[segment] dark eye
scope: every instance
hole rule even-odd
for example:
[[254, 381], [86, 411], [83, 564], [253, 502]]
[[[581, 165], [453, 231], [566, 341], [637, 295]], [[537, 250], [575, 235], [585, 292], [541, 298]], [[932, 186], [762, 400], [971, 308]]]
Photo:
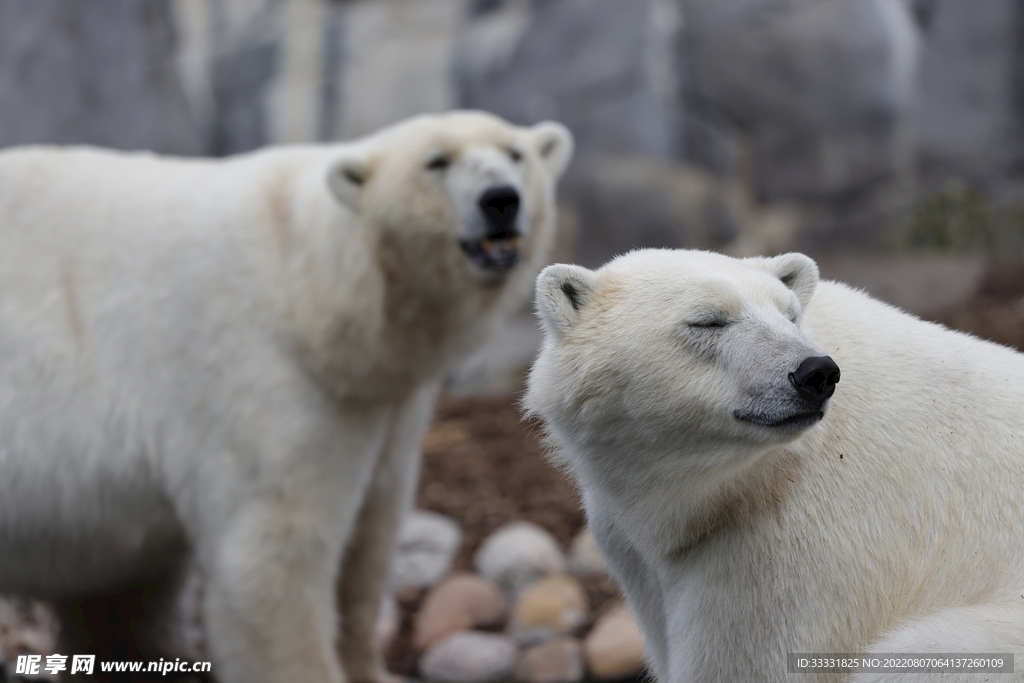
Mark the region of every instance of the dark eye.
[[451, 162], [450, 158], [444, 154], [439, 154], [429, 159], [426, 165], [426, 169], [438, 171], [448, 168]]
[[699, 329], [720, 329], [724, 328], [728, 325], [728, 321], [720, 318], [714, 318], [712, 319], [704, 319], [692, 321], [688, 323], [688, 327]]
[[522, 153], [516, 148], [511, 148], [508, 153], [512, 161], [517, 163], [521, 161], [522, 157]]

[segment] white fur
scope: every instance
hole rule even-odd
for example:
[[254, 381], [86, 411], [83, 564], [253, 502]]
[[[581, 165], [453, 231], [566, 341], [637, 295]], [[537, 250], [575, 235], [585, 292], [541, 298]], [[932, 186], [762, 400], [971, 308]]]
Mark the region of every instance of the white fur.
[[[413, 119], [355, 143], [270, 149], [223, 160], [187, 160], [87, 149], [26, 148], [0, 153], [0, 556], [0, 592], [31, 594], [56, 601], [66, 619], [62, 648], [77, 648], [98, 624], [73, 624], [86, 603], [151, 580], [168, 594], [193, 554], [206, 578], [205, 614], [214, 674], [224, 683], [379, 681], [385, 676], [371, 641], [398, 520], [414, 494], [419, 439], [426, 428], [441, 379], [452, 362], [477, 346], [497, 319], [523, 300], [552, 240], [554, 183], [571, 153], [571, 139], [560, 125], [517, 128], [487, 114], [467, 112]], [[472, 233], [469, 191], [454, 197], [444, 178], [452, 174], [486, 187], [477, 159], [522, 191], [523, 260], [505, 276], [484, 273], [459, 249], [458, 238]], [[424, 158], [438, 147], [452, 156], [448, 169], [425, 169]], [[507, 156], [513, 144], [523, 153], [518, 163]]]
[[[836, 282], [817, 282], [817, 268], [804, 256], [738, 260], [706, 252], [646, 250], [627, 254], [588, 275], [551, 266], [538, 277], [538, 309], [550, 332], [530, 377], [525, 407], [543, 418], [557, 457], [580, 485], [592, 532], [641, 620], [655, 677], [664, 682], [787, 681], [786, 653], [927, 652], [1014, 652], [1018, 674], [933, 676], [863, 675], [861, 681], [1024, 679], [1024, 355], [927, 323]], [[791, 432], [741, 422], [734, 416], [753, 407], [767, 412], [786, 402], [787, 377], [805, 356], [831, 355], [842, 373], [823, 421]], [[567, 272], [592, 283], [585, 304], [575, 311], [550, 301]], [[723, 328], [692, 327], [710, 315], [727, 319]], [[843, 680], [841, 676], [798, 676], [805, 680]], [[554, 334], [547, 318], [560, 321]]]

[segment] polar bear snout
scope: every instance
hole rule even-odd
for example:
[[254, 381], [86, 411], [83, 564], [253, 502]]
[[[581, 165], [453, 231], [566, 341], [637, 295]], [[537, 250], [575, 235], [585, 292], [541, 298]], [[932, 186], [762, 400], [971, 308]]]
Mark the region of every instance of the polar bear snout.
[[519, 193], [513, 186], [503, 185], [489, 188], [482, 193], [478, 203], [490, 229], [488, 237], [492, 239], [508, 239], [518, 235], [519, 231], [515, 221], [519, 211], [520, 203]]
[[824, 401], [831, 397], [840, 378], [840, 369], [830, 356], [817, 356], [807, 358], [792, 372], [788, 376], [790, 382], [797, 391], [801, 397], [809, 401], [820, 402]]
[[519, 239], [523, 232], [519, 223], [521, 200], [519, 191], [509, 184], [490, 186], [481, 193], [477, 201], [478, 208], [483, 219], [482, 235], [474, 239], [460, 239], [461, 248], [480, 268], [491, 273], [503, 273], [510, 270], [518, 264], [520, 256]]

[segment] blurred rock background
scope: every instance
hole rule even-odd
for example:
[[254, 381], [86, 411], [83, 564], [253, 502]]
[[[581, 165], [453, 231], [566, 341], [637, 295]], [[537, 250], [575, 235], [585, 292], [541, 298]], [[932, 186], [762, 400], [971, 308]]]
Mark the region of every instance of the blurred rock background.
[[567, 253], [591, 265], [632, 246], [702, 246], [741, 254], [842, 246], [879, 247], [910, 239], [920, 204], [934, 197], [966, 192], [993, 211], [1024, 202], [1024, 0], [350, 0], [0, 0], [0, 144], [85, 143], [179, 154], [230, 155], [267, 144], [352, 138], [419, 112], [465, 107], [487, 109], [523, 125], [553, 117], [571, 126], [580, 149], [562, 194], [576, 233]]

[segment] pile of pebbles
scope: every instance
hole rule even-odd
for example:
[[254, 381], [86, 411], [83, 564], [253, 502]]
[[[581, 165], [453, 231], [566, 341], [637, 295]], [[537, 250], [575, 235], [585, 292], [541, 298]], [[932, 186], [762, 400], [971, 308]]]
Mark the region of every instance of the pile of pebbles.
[[[454, 519], [432, 512], [414, 511], [403, 524], [390, 582], [391, 589], [383, 604], [376, 635], [384, 651], [402, 650], [400, 659], [412, 663], [394, 679], [438, 683], [574, 683], [634, 679], [645, 673], [643, 642], [634, 617], [619, 595], [596, 603], [587, 592], [594, 585], [612, 585], [591, 534], [583, 529], [565, 554], [549, 531], [531, 522], [513, 522], [496, 529], [481, 545], [473, 557], [473, 571], [451, 571], [464, 536]], [[19, 654], [53, 654], [58, 625], [44, 603], [18, 599], [0, 601], [0, 660], [12, 665]], [[186, 638], [198, 654], [206, 650], [201, 625], [197, 623], [199, 590], [194, 581], [184, 608], [183, 622], [198, 631]]]
[[416, 511], [402, 529], [392, 580], [393, 593], [382, 611], [378, 634], [385, 648], [392, 647], [400, 625], [402, 596], [418, 595], [415, 612], [404, 614], [406, 629], [412, 632], [402, 646], [413, 650], [417, 659], [413, 677], [439, 683], [489, 683], [514, 680], [523, 683], [578, 683], [582, 681], [617, 681], [639, 677], [644, 671], [643, 640], [633, 615], [621, 598], [611, 599], [593, 610], [584, 584], [593, 577], [607, 576], [604, 564], [590, 533], [585, 529], [575, 538], [567, 556], [550, 533], [530, 522], [513, 522], [494, 531], [474, 554], [473, 571], [449, 572], [462, 535], [455, 521], [435, 513]]

